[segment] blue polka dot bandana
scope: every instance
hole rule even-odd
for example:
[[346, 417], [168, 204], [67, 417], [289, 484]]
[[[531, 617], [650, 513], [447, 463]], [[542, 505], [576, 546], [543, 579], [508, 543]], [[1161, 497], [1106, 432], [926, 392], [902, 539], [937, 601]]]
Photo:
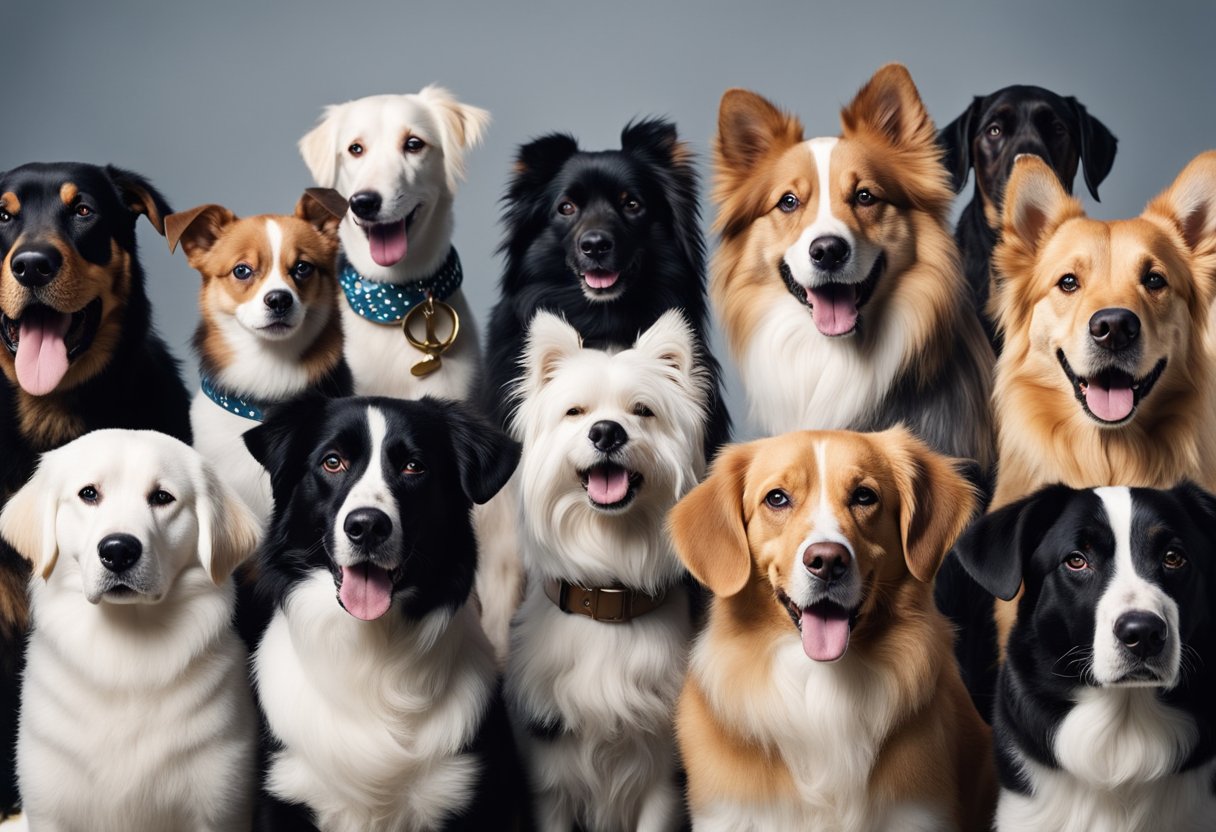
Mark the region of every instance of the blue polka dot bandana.
[[463, 278], [461, 263], [454, 246], [438, 271], [426, 278], [401, 285], [375, 282], [361, 276], [348, 261], [343, 260], [339, 275], [339, 282], [350, 306], [359, 316], [374, 323], [389, 325], [400, 323], [411, 310], [425, 301], [429, 292], [437, 300], [445, 300], [461, 286]]
[[232, 395], [218, 388], [212, 379], [205, 375], [200, 375], [200, 389], [212, 402], [231, 413], [253, 421], [263, 422], [263, 408], [259, 403]]

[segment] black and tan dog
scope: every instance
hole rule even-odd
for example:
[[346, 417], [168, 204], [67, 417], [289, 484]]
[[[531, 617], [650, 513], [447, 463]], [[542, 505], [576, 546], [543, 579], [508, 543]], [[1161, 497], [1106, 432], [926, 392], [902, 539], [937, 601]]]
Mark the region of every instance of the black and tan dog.
[[[97, 428], [151, 428], [190, 442], [189, 398], [179, 376], [177, 364], [151, 326], [149, 305], [136, 252], [136, 220], [142, 214], [163, 234], [163, 218], [171, 211], [162, 196], [141, 176], [116, 168], [72, 163], [27, 164], [0, 174], [0, 340], [0, 503], [18, 489], [32, 472], [36, 456]], [[0, 818], [16, 804], [11, 750], [15, 727], [21, 641], [26, 627], [26, 565], [4, 545], [0, 545]]]
[[939, 134], [956, 193], [962, 191], [973, 168], [975, 172], [975, 194], [961, 215], [955, 231], [966, 275], [988, 336], [998, 346], [994, 316], [987, 310], [990, 293], [990, 259], [999, 236], [1004, 191], [1016, 156], [1026, 154], [1040, 157], [1053, 169], [1069, 194], [1079, 166], [1083, 167], [1085, 184], [1096, 201], [1099, 185], [1111, 171], [1118, 142], [1109, 129], [1072, 96], [1065, 97], [1037, 86], [1012, 85], [985, 96], [975, 96], [971, 105]]

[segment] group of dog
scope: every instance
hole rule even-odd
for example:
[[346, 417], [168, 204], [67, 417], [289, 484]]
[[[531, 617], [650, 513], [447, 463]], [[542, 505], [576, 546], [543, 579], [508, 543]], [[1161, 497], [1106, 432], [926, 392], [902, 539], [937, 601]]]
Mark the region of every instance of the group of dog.
[[[1091, 220], [1069, 192], [1079, 169], [1092, 195], [1114, 164], [1116, 138], [1078, 102], [1036, 87], [1010, 87], [980, 99], [939, 133], [904, 67], [883, 66], [842, 110], [840, 136], [808, 139], [799, 120], [751, 91], [724, 94], [713, 148], [716, 249], [707, 267], [694, 156], [665, 119], [632, 121], [615, 150], [585, 151], [570, 134], [547, 134], [520, 147], [504, 200], [503, 276], [482, 352], [452, 242], [454, 193], [489, 115], [436, 87], [331, 106], [299, 146], [314, 181], [290, 214], [240, 218], [215, 203], [176, 213], [144, 177], [114, 167], [31, 163], [0, 174], [0, 370], [0, 638], [0, 738], [16, 747], [0, 766], [0, 797], [38, 830], [679, 830], [1180, 830], [1216, 824], [1216, 597], [1216, 441], [1209, 310], [1216, 287], [1216, 152], [1199, 155], [1135, 220]], [[199, 390], [191, 405], [174, 360], [153, 329], [134, 236], [140, 214], [200, 273]], [[772, 437], [734, 445], [708, 336], [710, 302], [739, 367], [754, 421]], [[974, 170], [977, 193], [951, 234], [948, 211]]]

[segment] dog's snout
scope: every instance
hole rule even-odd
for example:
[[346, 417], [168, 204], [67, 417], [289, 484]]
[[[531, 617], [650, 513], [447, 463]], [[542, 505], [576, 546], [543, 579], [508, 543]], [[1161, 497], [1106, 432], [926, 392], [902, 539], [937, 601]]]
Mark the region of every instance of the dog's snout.
[[613, 237], [602, 230], [590, 230], [581, 235], [579, 239], [579, 248], [584, 255], [592, 257], [601, 257], [611, 252], [614, 247]]
[[59, 273], [63, 260], [61, 253], [51, 245], [28, 246], [12, 256], [10, 267], [13, 275], [19, 283], [30, 288], [38, 288], [46, 285]]
[[105, 536], [98, 544], [99, 557], [104, 567], [111, 572], [118, 573], [124, 572], [137, 562], [142, 554], [142, 545], [139, 540], [130, 534], [118, 533]]
[[344, 531], [350, 541], [357, 547], [366, 551], [384, 543], [392, 534], [392, 521], [384, 511], [374, 508], [362, 508], [349, 512], [343, 524]]
[[293, 304], [293, 298], [290, 292], [281, 289], [277, 289], [267, 293], [264, 297], [264, 302], [271, 312], [277, 315], [282, 315], [288, 312], [291, 308]]
[[350, 197], [349, 202], [350, 209], [359, 219], [372, 220], [378, 216], [382, 205], [382, 197], [378, 192], [369, 190], [357, 192]]
[[814, 266], [822, 270], [831, 271], [838, 269], [850, 258], [850, 248], [848, 242], [839, 236], [821, 236], [812, 241], [810, 248], [810, 257]]
[[616, 422], [609, 420], [602, 420], [593, 424], [589, 430], [588, 437], [595, 448], [602, 453], [610, 453], [625, 445], [628, 440], [628, 435], [623, 426]]
[[829, 542], [817, 542], [809, 545], [803, 553], [803, 563], [807, 570], [813, 575], [826, 583], [839, 580], [845, 576], [851, 563], [851, 557], [846, 547], [839, 543]]
[[1156, 614], [1143, 611], [1133, 610], [1120, 615], [1114, 626], [1114, 634], [1127, 650], [1141, 659], [1147, 659], [1159, 655], [1164, 649], [1168, 630], [1166, 621]]
[[1125, 349], [1134, 343], [1139, 336], [1141, 325], [1140, 320], [1136, 314], [1126, 308], [1105, 308], [1094, 313], [1089, 323], [1092, 340], [1101, 348], [1113, 351]]

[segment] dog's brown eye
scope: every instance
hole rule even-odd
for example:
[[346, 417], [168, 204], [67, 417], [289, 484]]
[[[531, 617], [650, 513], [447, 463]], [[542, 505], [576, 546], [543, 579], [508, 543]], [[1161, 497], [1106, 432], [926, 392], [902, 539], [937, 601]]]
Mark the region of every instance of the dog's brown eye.
[[854, 490], [850, 496], [850, 505], [868, 506], [878, 503], [878, 495], [872, 488], [861, 486]]
[[416, 136], [410, 136], [405, 143], [404, 148], [407, 153], [417, 153], [424, 149], [427, 145], [424, 141]]
[[642, 209], [642, 205], [640, 201], [625, 194], [622, 198], [622, 207], [625, 212], [631, 214], [638, 214]]
[[425, 473], [425, 468], [422, 463], [415, 459], [411, 459], [403, 466], [402, 473], [408, 475], [416, 475]]
[[1182, 568], [1187, 562], [1186, 557], [1179, 551], [1175, 549], [1170, 549], [1165, 554], [1162, 562], [1165, 568], [1169, 570], [1176, 570]]
[[322, 467], [327, 473], [336, 474], [346, 470], [348, 466], [346, 461], [340, 455], [335, 452], [331, 452], [322, 459]]
[[99, 494], [96, 488], [92, 485], [88, 485], [81, 489], [78, 493], [79, 498], [84, 502], [90, 504], [94, 504], [98, 502], [99, 498]]
[[854, 196], [855, 204], [864, 207], [872, 205], [878, 200], [868, 189], [863, 188], [857, 191]]
[[651, 408], [642, 403], [637, 403], [633, 409], [633, 415], [644, 418], [651, 418], [655, 415]]
[[562, 215], [567, 216], [573, 215], [577, 209], [573, 202], [566, 200], [559, 203], [557, 211]]
[[580, 416], [584, 414], [584, 409], [580, 407], [570, 407], [566, 412], [566, 417], [573, 417]]
[[248, 280], [253, 274], [253, 270], [248, 264], [242, 263], [234, 267], [231, 273], [236, 279], [241, 281]]
[[315, 270], [315, 266], [309, 262], [300, 260], [294, 265], [289, 272], [291, 276], [297, 280], [302, 280], [307, 278], [313, 274]]
[[93, 211], [88, 205], [81, 203], [75, 207], [74, 212], [78, 217], [87, 217], [92, 215]]
[[790, 504], [790, 499], [787, 493], [781, 489], [773, 489], [765, 495], [765, 503], [772, 508], [778, 509], [787, 508]]
[[1000, 125], [996, 123], [991, 123], [988, 127], [986, 131], [989, 136], [995, 138], [1001, 136], [1003, 131]]
[[149, 505], [154, 506], [163, 506], [175, 502], [175, 497], [170, 493], [162, 489], [157, 489], [150, 494], [148, 498]]
[[1067, 568], [1072, 571], [1082, 571], [1089, 567], [1089, 562], [1085, 555], [1078, 551], [1074, 551], [1067, 556], [1064, 562]]
[[354, 157], [360, 157], [364, 152], [364, 148], [362, 144], [358, 142], [355, 142], [349, 145], [348, 150], [349, 154]]
[[1058, 286], [1064, 293], [1074, 293], [1079, 287], [1079, 280], [1074, 274], [1065, 274], [1058, 282]]
[[791, 192], [787, 192], [781, 198], [778, 203], [778, 207], [785, 213], [791, 213], [799, 208], [801, 203], [798, 197]]
[[1145, 287], [1151, 292], [1156, 292], [1165, 288], [1168, 284], [1164, 275], [1154, 271], [1145, 275], [1142, 282]]

